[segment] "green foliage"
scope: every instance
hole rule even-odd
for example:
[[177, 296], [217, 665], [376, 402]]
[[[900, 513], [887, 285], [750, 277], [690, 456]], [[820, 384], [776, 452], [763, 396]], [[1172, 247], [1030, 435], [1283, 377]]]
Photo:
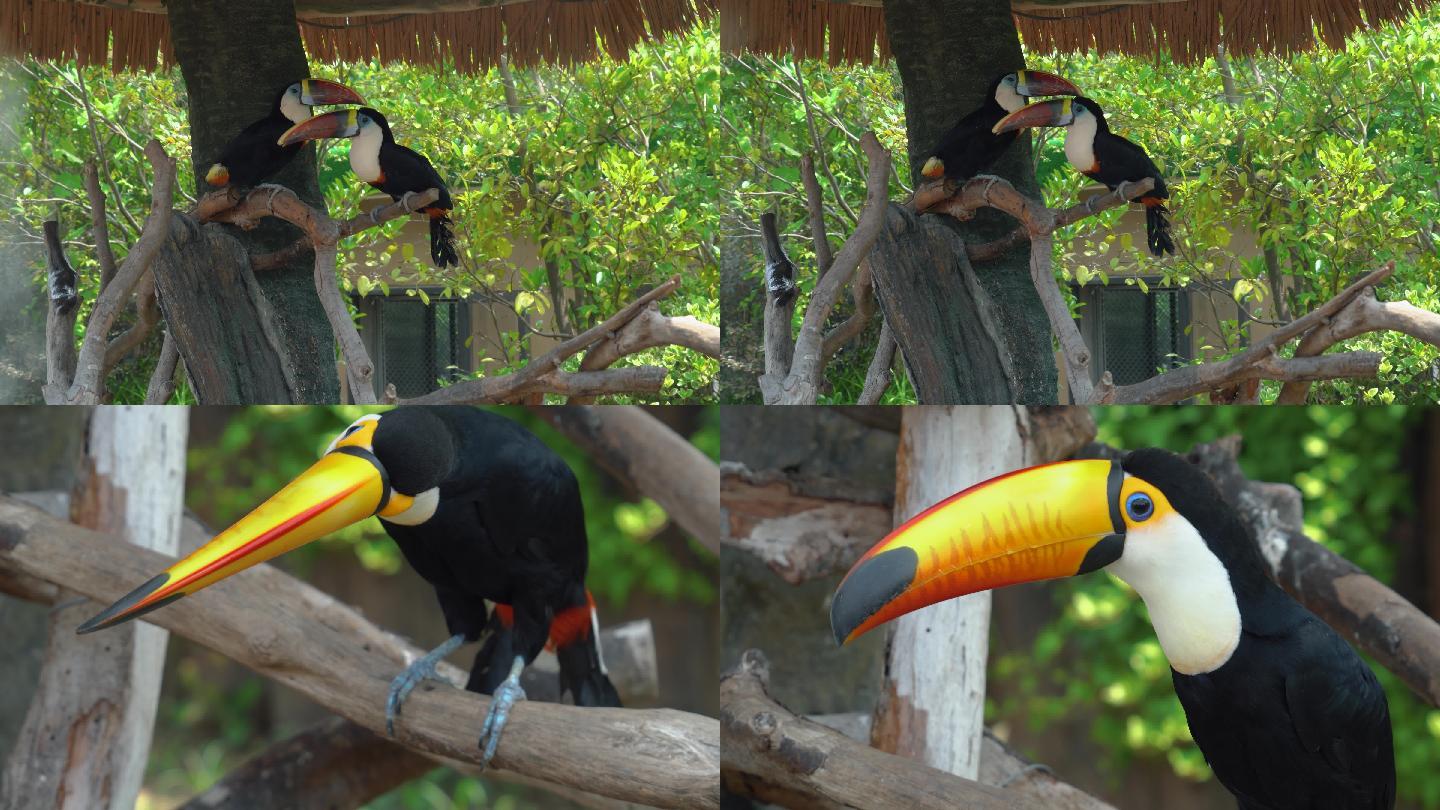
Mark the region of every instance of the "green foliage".
[[[1346, 408], [1149, 408], [1111, 407], [1094, 409], [1100, 441], [1125, 449], [1156, 446], [1184, 453], [1197, 444], [1237, 433], [1245, 437], [1240, 465], [1251, 479], [1291, 483], [1302, 491], [1307, 534], [1384, 581], [1392, 580], [1396, 560], [1385, 538], [1389, 528], [1413, 510], [1411, 482], [1401, 467], [1401, 455], [1422, 415], [1419, 411], [1388, 407]], [[1105, 752], [1107, 772], [1116, 777], [1133, 757], [1164, 757], [1179, 776], [1207, 780], [1211, 774], [1189, 734], [1182, 709], [1174, 696], [1169, 670], [1141, 601], [1132, 589], [1111, 576], [1089, 576], [1058, 581], [1052, 591], [1060, 616], [1038, 634], [1031, 652], [992, 659], [992, 678], [1015, 685], [1012, 698], [987, 708], [993, 718], [1026, 718], [1033, 728], [1042, 728], [1071, 716], [1092, 716], [1096, 749]], [[1440, 712], [1426, 707], [1393, 674], [1371, 661], [1391, 704], [1400, 795], [1429, 807], [1440, 807], [1440, 776], [1432, 767], [1440, 747]]]
[[[1325, 48], [1284, 58], [1235, 59], [1229, 66], [1235, 98], [1227, 102], [1222, 64], [1214, 58], [1198, 65], [1112, 55], [1030, 55], [1030, 66], [1066, 75], [1102, 103], [1114, 130], [1144, 146], [1167, 175], [1179, 256], [1156, 261], [1127, 234], [1112, 233], [1123, 212], [1115, 208], [1056, 234], [1056, 266], [1065, 281], [1118, 280], [1120, 270], [1158, 275], [1164, 283], [1232, 295], [1254, 320], [1273, 324], [1308, 312], [1355, 279], [1394, 258], [1396, 275], [1378, 289], [1381, 300], [1404, 300], [1435, 312], [1440, 259], [1431, 231], [1440, 217], [1440, 9], [1434, 8], [1395, 25], [1355, 35], [1341, 52]], [[864, 67], [799, 64], [817, 124], [812, 138], [792, 61], [747, 57], [727, 60], [722, 103], [732, 126], [733, 182], [725, 230], [758, 241], [756, 221], [761, 211], [774, 210], [789, 233], [787, 246], [798, 267], [801, 293], [811, 292], [815, 278], [798, 157], [813, 151], [833, 170], [834, 184], [821, 172], [832, 246], [853, 230], [855, 217], [835, 203], [835, 190], [853, 210], [864, 201], [864, 162], [857, 135], [872, 128], [895, 157], [897, 177], [908, 178], [901, 85], [892, 64]], [[1386, 359], [1377, 380], [1325, 382], [1313, 386], [1311, 401], [1381, 403], [1432, 400], [1440, 395], [1434, 370], [1440, 350], [1414, 339], [1385, 331], [1350, 339], [1334, 350], [1378, 350]], [[1046, 200], [1057, 207], [1078, 200], [1091, 182], [1068, 167], [1054, 131], [1035, 155]], [[827, 369], [834, 402], [854, 402], [873, 343], [871, 336]], [[1200, 351], [1219, 357], [1238, 352], [1250, 327], [1223, 317], [1216, 331], [1192, 336]], [[761, 314], [759, 247], [754, 250], [755, 293], [741, 312], [757, 321]], [[1269, 385], [1262, 396], [1272, 399], [1278, 387]], [[906, 191], [897, 180], [891, 197]], [[831, 321], [849, 314], [842, 305]]]
[[[515, 106], [508, 106], [506, 80], [499, 69], [477, 77], [408, 66], [369, 64], [314, 65], [311, 72], [353, 85], [389, 118], [398, 140], [428, 156], [452, 189], [462, 265], [443, 272], [432, 267], [428, 257], [392, 240], [404, 224], [400, 220], [346, 239], [340, 253], [343, 279], [368, 266], [396, 261], [384, 277], [353, 282], [356, 293], [420, 284], [514, 309], [530, 328], [503, 332], [499, 342], [478, 347], [494, 375], [519, 368], [529, 360], [527, 331], [573, 335], [598, 323], [635, 297], [675, 274], [681, 287], [661, 304], [665, 314], [718, 321], [717, 225], [722, 194], [715, 169], [720, 65], [717, 33], [703, 27], [654, 45], [638, 47], [627, 60], [517, 71], [511, 77]], [[150, 178], [140, 147], [152, 134], [179, 160], [181, 190], [192, 187], [184, 84], [177, 71], [139, 76], [7, 60], [0, 63], [0, 110], [15, 109], [14, 120], [0, 114], [0, 208], [39, 240], [39, 224], [58, 205], [87, 308], [99, 281], [92, 245], [86, 244], [89, 213], [80, 173], [83, 162], [98, 152], [89, 132], [92, 119], [106, 163], [101, 169], [118, 259], [135, 240], [149, 204]], [[718, 363], [691, 350], [665, 346], [628, 356], [615, 365], [665, 365], [671, 372], [655, 401], [673, 403], [709, 400]], [[325, 142], [320, 153], [320, 178], [331, 213], [350, 216], [371, 191], [348, 170], [348, 141]], [[127, 400], [146, 383], [138, 366], [112, 387]], [[564, 318], [557, 311], [557, 296], [565, 302]]]

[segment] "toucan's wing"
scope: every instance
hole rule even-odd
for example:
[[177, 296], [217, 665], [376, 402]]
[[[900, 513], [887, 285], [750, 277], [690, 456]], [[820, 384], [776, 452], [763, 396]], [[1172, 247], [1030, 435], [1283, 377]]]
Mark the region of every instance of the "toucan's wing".
[[396, 158], [404, 162], [408, 171], [413, 173], [415, 179], [424, 184], [416, 187], [420, 189], [432, 187], [441, 190], [440, 206], [446, 208], [450, 208], [448, 190], [443, 179], [427, 158], [423, 155], [405, 146], [394, 144]]
[[1335, 778], [1334, 785], [1347, 787], [1352, 793], [1341, 803], [1346, 807], [1389, 810], [1394, 803], [1395, 781], [1390, 719], [1385, 695], [1371, 669], [1335, 632], [1312, 615], [1295, 630], [1303, 654], [1286, 676], [1284, 684], [1286, 705], [1296, 733], [1306, 751], [1324, 761], [1311, 766], [1328, 768]]
[[1127, 179], [1136, 180], [1146, 177], [1153, 177], [1156, 181], [1155, 187], [1149, 195], [1163, 199], [1169, 198], [1163, 175], [1148, 154], [1141, 147], [1129, 140], [1113, 133], [1107, 133], [1107, 137], [1097, 137], [1094, 146], [1096, 158], [1106, 175], [1123, 176]]

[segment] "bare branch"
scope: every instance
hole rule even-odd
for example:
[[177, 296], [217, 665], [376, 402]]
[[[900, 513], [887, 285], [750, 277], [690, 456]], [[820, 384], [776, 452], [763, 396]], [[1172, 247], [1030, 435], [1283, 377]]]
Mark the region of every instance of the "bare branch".
[[[421, 652], [375, 627], [348, 606], [268, 565], [260, 565], [176, 606], [147, 615], [146, 619], [236, 660], [266, 676], [276, 678], [318, 704], [377, 733], [384, 728], [385, 693], [390, 679]], [[715, 720], [674, 710], [585, 708], [526, 701], [515, 707], [492, 765], [597, 794], [663, 807], [719, 808], [719, 729]], [[58, 520], [22, 502], [0, 497], [0, 566], [59, 584], [105, 603], [122, 596], [137, 582], [173, 563], [173, 559]], [[397, 729], [397, 742], [411, 749], [478, 764], [477, 730], [489, 701], [482, 696], [440, 685], [412, 693]]]
[[[561, 383], [574, 380], [577, 374], [552, 374], [563, 361], [620, 329], [653, 302], [670, 294], [679, 286], [679, 276], [674, 276], [625, 306], [603, 322], [563, 342], [513, 374], [463, 381], [412, 399], [397, 401], [387, 392], [386, 400], [407, 404], [475, 403], [508, 401], [520, 395], [548, 389], [538, 384], [542, 378]], [[617, 370], [612, 369], [601, 372], [579, 372], [591, 375], [608, 375], [605, 379], [615, 379]], [[556, 392], [578, 395], [596, 392], [576, 391], [573, 386], [569, 390]]]
[[[705, 355], [718, 358], [720, 349], [720, 331], [717, 325], [707, 324], [692, 316], [666, 317], [660, 312], [657, 304], [652, 303], [640, 311], [635, 318], [591, 347], [580, 364], [580, 372], [602, 371], [625, 356], [656, 347], [675, 345], [686, 347]], [[572, 399], [568, 404], [583, 405], [593, 404], [593, 396], [586, 395]]]
[[[339, 224], [339, 239], [343, 239], [365, 230], [413, 213], [438, 200], [439, 193], [437, 189], [430, 189], [405, 199], [393, 202], [367, 213], [361, 213]], [[271, 253], [253, 256], [251, 261], [252, 269], [257, 273], [284, 267], [312, 248], [310, 238], [302, 237], [287, 247]]]
[[84, 164], [82, 172], [90, 208], [92, 227], [92, 234], [96, 247], [96, 256], [101, 272], [100, 285], [99, 289], [102, 293], [112, 280], [116, 272], [116, 265], [109, 239], [109, 230], [104, 193], [100, 186], [95, 160], [90, 158]]
[[881, 331], [873, 358], [867, 372], [863, 389], [857, 401], [857, 405], [874, 405], [878, 403], [891, 383], [891, 371], [897, 346], [896, 341], [887, 322], [883, 322]]
[[132, 291], [169, 236], [176, 171], [175, 161], [166, 154], [158, 141], [153, 139], [146, 145], [146, 154], [155, 172], [151, 211], [139, 238], [118, 269], [112, 282], [98, 298], [93, 309], [79, 353], [75, 379], [65, 396], [67, 404], [97, 404], [102, 386], [105, 354], [108, 347], [108, 334], [115, 319], [129, 298]]
[[813, 251], [816, 258], [817, 276], [823, 276], [829, 269], [833, 261], [833, 256], [829, 243], [824, 218], [824, 206], [823, 193], [815, 176], [813, 155], [808, 153], [801, 157], [800, 172], [806, 196]]
[[147, 389], [145, 405], [159, 405], [167, 403], [175, 390], [175, 374], [179, 357], [178, 347], [170, 331], [165, 331], [161, 351]]
[[867, 131], [860, 140], [870, 162], [867, 180], [867, 199], [856, 228], [841, 249], [830, 269], [819, 281], [810, 298], [797, 341], [790, 373], [781, 384], [777, 403], [782, 404], [814, 404], [822, 371], [823, 326], [841, 291], [869, 252], [883, 226], [887, 199], [890, 158], [873, 133]]
[[110, 342], [106, 349], [101, 379], [107, 379], [115, 367], [146, 340], [160, 319], [161, 315], [156, 297], [156, 285], [153, 273], [148, 268], [135, 288], [134, 300], [136, 311], [136, 322], [120, 335]]
[[876, 306], [871, 269], [868, 258], [862, 261], [851, 286], [851, 295], [855, 310], [846, 320], [826, 334], [822, 347], [821, 369], [825, 368], [841, 348], [863, 332], [875, 314]]

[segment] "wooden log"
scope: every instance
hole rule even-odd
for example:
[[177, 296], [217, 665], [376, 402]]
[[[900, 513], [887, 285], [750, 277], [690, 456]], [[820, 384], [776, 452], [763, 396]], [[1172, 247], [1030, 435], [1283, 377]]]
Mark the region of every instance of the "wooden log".
[[916, 760], [878, 751], [791, 712], [768, 696], [768, 662], [759, 650], [747, 650], [737, 669], [723, 676], [720, 686], [722, 735], [722, 779], [728, 791], [789, 808], [904, 808], [908, 810], [935, 810], [962, 807], [972, 810], [1017, 810], [1042, 807], [1015, 798], [1002, 791], [927, 766]]
[[[292, 688], [313, 701], [376, 732], [383, 731], [385, 698], [390, 680], [421, 652], [378, 629], [345, 605], [268, 565], [260, 565], [144, 618], [200, 643]], [[664, 807], [719, 808], [719, 730], [716, 720], [671, 709], [644, 710], [576, 707], [524, 701], [515, 707], [491, 766], [605, 796]], [[170, 558], [52, 518], [15, 499], [0, 497], [0, 567], [59, 583], [107, 604], [174, 561]], [[478, 764], [477, 729], [490, 701], [486, 697], [432, 683], [414, 691], [396, 728], [398, 742], [414, 750]], [[104, 648], [105, 633], [85, 636], [95, 655]]]
[[[108, 635], [101, 648], [73, 633], [74, 624], [89, 615], [90, 605], [82, 600], [54, 610], [39, 685], [0, 787], [0, 807], [106, 808], [127, 810], [135, 805], [147, 761], [168, 635], [159, 627], [136, 623]], [[92, 410], [81, 473], [70, 501], [71, 520], [108, 532], [111, 546], [123, 546], [122, 537], [171, 555], [179, 548], [187, 414], [183, 409], [117, 407]]]

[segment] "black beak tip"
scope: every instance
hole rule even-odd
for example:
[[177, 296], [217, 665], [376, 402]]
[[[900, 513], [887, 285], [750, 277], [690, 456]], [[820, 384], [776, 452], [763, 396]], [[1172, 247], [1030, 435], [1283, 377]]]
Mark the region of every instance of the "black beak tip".
[[184, 593], [175, 593], [138, 611], [132, 612], [121, 617], [137, 603], [167, 583], [171, 576], [167, 573], [162, 573], [144, 583], [116, 602], [85, 622], [77, 628], [76, 633], [82, 635], [109, 627], [137, 617], [170, 603], [180, 598]]
[[918, 553], [912, 548], [902, 546], [887, 550], [866, 560], [853, 569], [837, 590], [831, 603], [831, 628], [838, 644], [843, 645], [852, 632], [903, 592], [913, 583], [918, 566]]

